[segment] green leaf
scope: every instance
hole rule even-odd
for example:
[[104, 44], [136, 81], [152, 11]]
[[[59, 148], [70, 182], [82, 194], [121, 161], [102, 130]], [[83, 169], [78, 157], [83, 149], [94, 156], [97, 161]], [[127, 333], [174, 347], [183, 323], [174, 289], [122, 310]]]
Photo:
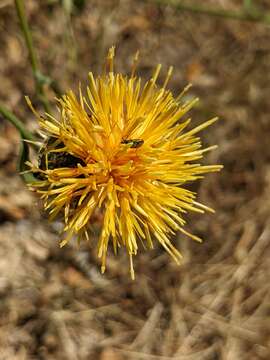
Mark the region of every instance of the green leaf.
[[29, 148], [28, 144], [24, 141], [23, 142], [23, 138], [21, 139], [19, 155], [18, 159], [17, 168], [20, 173], [21, 176], [26, 183], [31, 183], [35, 181], [37, 181], [36, 180], [32, 173], [28, 173], [25, 171], [29, 170], [26, 164], [25, 165], [26, 161], [29, 161]]
[[[28, 170], [26, 165], [25, 164], [26, 161], [29, 161], [29, 145], [23, 140], [27, 140], [31, 142], [34, 147], [35, 145], [34, 143], [36, 139], [33, 134], [27, 130], [22, 122], [10, 111], [7, 108], [0, 104], [0, 114], [2, 114], [5, 119], [15, 126], [19, 133], [21, 138], [20, 150], [19, 154], [18, 163], [17, 167], [20, 172], [24, 172]], [[36, 180], [31, 173], [25, 173], [21, 175], [26, 182], [32, 182]]]

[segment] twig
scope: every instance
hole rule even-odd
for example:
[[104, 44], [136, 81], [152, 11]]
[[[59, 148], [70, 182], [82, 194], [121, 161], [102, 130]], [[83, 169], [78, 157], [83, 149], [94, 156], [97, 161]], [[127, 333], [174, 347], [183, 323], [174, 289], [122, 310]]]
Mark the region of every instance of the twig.
[[121, 348], [115, 348], [115, 350], [126, 355], [130, 357], [130, 358], [133, 357], [139, 360], [192, 360], [213, 359], [217, 349], [217, 345], [213, 344], [206, 349], [198, 351], [196, 351], [186, 355], [179, 355], [171, 357], [171, 356], [156, 355], [148, 353], [144, 353], [136, 351], [133, 351]]
[[[241, 309], [244, 291], [244, 286], [239, 286], [235, 291], [233, 295], [232, 304], [231, 314], [230, 319], [230, 329], [233, 329], [234, 325], [241, 324], [243, 329], [247, 330], [245, 325], [243, 327], [243, 321], [241, 322], [242, 313], [242, 309]], [[238, 359], [241, 357], [240, 353], [243, 339], [235, 335], [234, 331], [227, 331], [227, 337], [225, 345], [222, 350], [224, 351], [224, 358], [234, 359]]]
[[61, 318], [61, 313], [59, 314], [56, 312], [52, 314], [52, 319], [54, 322], [56, 326], [56, 328], [59, 334], [59, 337], [62, 343], [62, 347], [65, 355], [68, 360], [77, 360], [78, 358], [78, 352], [76, 347], [76, 343], [73, 340], [68, 330], [64, 320], [65, 319]]
[[[261, 343], [261, 335], [257, 331], [246, 328], [236, 324], [231, 324], [227, 322], [225, 318], [219, 318], [222, 316], [208, 312], [202, 313], [206, 321], [204, 325], [207, 325], [207, 329], [216, 328], [221, 333], [228, 335], [234, 336], [252, 343]], [[195, 320], [201, 317], [202, 314], [189, 310], [185, 309], [184, 312], [187, 316], [188, 315]], [[203, 331], [203, 326], [201, 330]]]
[[135, 349], [143, 347], [148, 341], [149, 337], [153, 335], [161, 316], [163, 309], [163, 307], [161, 303], [156, 303], [156, 305], [154, 306], [148, 319], [129, 348], [131, 350], [135, 350]]
[[253, 8], [251, 12], [246, 10], [237, 12], [235, 11], [219, 9], [211, 9], [205, 6], [189, 5], [181, 2], [177, 2], [169, 0], [151, 0], [158, 4], [163, 5], [168, 5], [173, 6], [176, 10], [195, 13], [203, 15], [207, 15], [215, 17], [219, 17], [234, 20], [246, 21], [263, 23], [270, 24], [270, 14], [266, 14], [256, 10]]

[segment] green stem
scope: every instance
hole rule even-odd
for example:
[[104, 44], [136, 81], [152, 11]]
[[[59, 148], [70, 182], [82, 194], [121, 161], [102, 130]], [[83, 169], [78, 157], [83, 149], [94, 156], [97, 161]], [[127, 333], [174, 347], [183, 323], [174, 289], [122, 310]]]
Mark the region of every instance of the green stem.
[[33, 44], [32, 37], [27, 21], [24, 6], [23, 0], [15, 0], [15, 3], [18, 17], [20, 21], [21, 29], [22, 29], [26, 44], [28, 49], [29, 55], [30, 60], [33, 72], [35, 75], [38, 71], [38, 64], [36, 55], [34, 49]]
[[43, 76], [39, 69], [36, 53], [33, 45], [33, 41], [31, 32], [26, 17], [24, 4], [24, 0], [15, 0], [15, 4], [22, 31], [26, 44], [28, 50], [29, 56], [36, 87], [36, 92], [46, 111], [49, 112], [49, 103], [44, 92], [44, 86], [43, 88], [44, 83], [42, 80]]
[[[27, 167], [25, 163], [25, 162], [29, 160], [29, 149], [28, 145], [25, 141], [21, 141], [17, 167], [20, 174], [23, 179], [26, 183], [30, 183], [34, 181], [35, 181], [35, 179], [32, 174], [27, 171], [29, 170]], [[36, 141], [36, 140], [33, 134], [26, 129], [24, 125], [15, 115], [2, 105], [0, 103], [0, 114], [2, 114], [10, 123], [14, 125], [19, 132], [21, 137], [23, 140]], [[31, 144], [32, 146], [39, 147], [33, 143], [32, 143]]]
[[20, 134], [22, 138], [30, 141], [34, 141], [36, 140], [33, 134], [25, 128], [24, 124], [11, 112], [5, 107], [4, 106], [0, 104], [0, 114], [2, 114], [9, 122], [13, 124], [20, 133]]
[[236, 12], [234, 11], [219, 9], [211, 9], [204, 6], [190, 5], [173, 1], [167, 0], [151, 0], [157, 3], [163, 5], [171, 5], [176, 9], [180, 11], [184, 11], [189, 12], [212, 16], [225, 18], [233, 20], [238, 20], [254, 22], [258, 22], [268, 24], [270, 24], [270, 14], [265, 14], [261, 12], [252, 10], [254, 12], [240, 11]]
[[243, 0], [243, 6], [246, 11], [250, 11], [253, 7], [252, 0]]

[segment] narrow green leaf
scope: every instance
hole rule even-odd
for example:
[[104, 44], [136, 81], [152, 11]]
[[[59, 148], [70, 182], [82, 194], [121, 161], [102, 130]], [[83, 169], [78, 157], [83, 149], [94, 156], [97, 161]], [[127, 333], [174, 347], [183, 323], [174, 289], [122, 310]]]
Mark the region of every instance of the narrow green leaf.
[[[27, 140], [33, 142], [32, 145], [36, 147], [34, 143], [36, 140], [33, 134], [25, 128], [24, 124], [10, 111], [7, 108], [0, 104], [0, 114], [8, 121], [13, 125], [15, 126], [19, 133], [21, 138], [20, 150], [18, 159], [18, 163], [17, 167], [19, 172], [24, 172], [28, 170], [25, 164], [26, 161], [29, 161], [29, 145], [23, 140]], [[26, 182], [32, 182], [36, 179], [29, 173], [23, 173], [25, 174], [21, 174], [21, 175]]]
[[20, 173], [21, 176], [26, 183], [31, 183], [35, 181], [37, 181], [36, 180], [32, 173], [28, 173], [26, 172], [28, 169], [25, 163], [27, 161], [29, 161], [29, 148], [28, 144], [21, 139], [19, 156], [18, 159], [17, 168]]

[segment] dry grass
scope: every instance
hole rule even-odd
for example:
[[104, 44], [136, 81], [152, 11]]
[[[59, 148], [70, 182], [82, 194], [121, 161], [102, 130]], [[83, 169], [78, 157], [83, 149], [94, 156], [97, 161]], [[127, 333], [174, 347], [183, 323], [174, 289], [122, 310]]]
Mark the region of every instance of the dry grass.
[[[57, 231], [62, 224], [49, 224], [39, 210], [36, 198], [30, 194], [16, 173], [16, 160], [19, 140], [15, 130], [1, 119], [0, 154], [0, 360], [41, 359], [51, 360], [60, 359], [74, 360], [89, 359], [111, 360], [132, 359], [159, 359], [200, 360], [211, 359], [242, 360], [270, 358], [269, 290], [270, 270], [269, 258], [270, 252], [270, 190], [269, 105], [270, 53], [269, 30], [266, 26], [177, 13], [170, 8], [163, 8], [141, 1], [89, 1], [83, 11], [72, 15], [71, 20], [57, 1], [38, 1], [28, 0], [27, 8], [43, 70], [61, 83], [62, 88], [77, 88], [79, 81], [85, 82], [89, 69], [99, 70], [106, 49], [112, 44], [116, 44], [118, 69], [126, 71], [136, 50], [141, 48], [142, 54], [140, 73], [143, 77], [149, 75], [152, 66], [158, 62], [175, 67], [175, 75], [170, 85], [176, 92], [190, 81], [195, 85], [189, 95], [201, 97], [201, 105], [193, 112], [194, 124], [218, 113], [222, 120], [202, 136], [205, 144], [219, 144], [219, 149], [208, 156], [207, 163], [224, 163], [223, 173], [208, 176], [198, 185], [191, 186], [199, 192], [199, 200], [215, 208], [216, 215], [189, 215], [187, 229], [204, 238], [205, 242], [199, 245], [182, 236], [176, 239], [184, 255], [184, 263], [178, 268], [160, 248], [148, 253], [143, 252], [135, 259], [136, 281], [129, 280], [127, 260], [123, 254], [110, 257], [107, 273], [100, 276], [95, 250], [85, 244], [78, 250], [74, 244], [59, 250]], [[0, 6], [1, 75], [0, 98], [19, 116], [25, 119], [29, 129], [37, 128], [33, 117], [26, 106], [23, 97], [27, 93], [34, 99], [31, 71], [12, 2], [4, 1]], [[225, 7], [233, 6], [232, 1], [225, 0], [218, 2]]]

